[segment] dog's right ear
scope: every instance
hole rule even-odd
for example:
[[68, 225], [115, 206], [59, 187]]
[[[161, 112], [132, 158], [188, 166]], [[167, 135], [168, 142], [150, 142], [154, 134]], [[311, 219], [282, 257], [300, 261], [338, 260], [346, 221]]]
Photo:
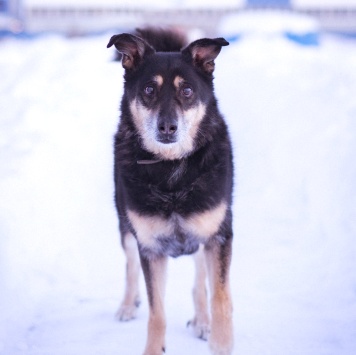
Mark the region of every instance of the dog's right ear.
[[129, 70], [133, 70], [137, 68], [140, 64], [145, 56], [156, 53], [155, 51], [147, 42], [140, 38], [130, 34], [125, 33], [121, 34], [112, 36], [106, 48], [109, 48], [114, 44], [116, 48], [122, 55], [122, 65], [125, 69]]

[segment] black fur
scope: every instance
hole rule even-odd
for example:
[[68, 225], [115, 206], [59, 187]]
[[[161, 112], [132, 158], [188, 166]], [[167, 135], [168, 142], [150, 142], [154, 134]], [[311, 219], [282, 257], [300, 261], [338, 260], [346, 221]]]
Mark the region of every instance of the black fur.
[[[158, 52], [178, 52], [184, 47], [188, 44], [185, 34], [177, 31], [160, 28], [152, 27], [142, 28], [138, 28], [132, 33], [137, 36], [143, 39], [148, 43]], [[116, 52], [115, 61], [122, 61], [122, 55], [120, 52]]]
[[137, 28], [134, 34], [144, 39], [158, 52], [178, 52], [184, 47], [188, 44], [186, 37], [183, 33], [176, 31], [153, 27], [150, 27], [142, 29]]

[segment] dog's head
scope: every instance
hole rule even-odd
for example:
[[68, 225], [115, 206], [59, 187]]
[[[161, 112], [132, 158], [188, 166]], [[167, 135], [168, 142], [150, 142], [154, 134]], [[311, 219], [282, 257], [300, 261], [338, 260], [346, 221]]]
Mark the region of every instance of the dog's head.
[[222, 46], [228, 45], [227, 41], [222, 38], [197, 40], [178, 52], [157, 52], [142, 38], [129, 34], [122, 34], [111, 37], [108, 47], [115, 45], [116, 49], [122, 54], [122, 64], [125, 70], [125, 97], [128, 101], [133, 122], [142, 142], [144, 148], [161, 159], [168, 160], [180, 159], [188, 155], [196, 149], [198, 142], [203, 140], [202, 122], [207, 118], [208, 105], [214, 98], [212, 82], [214, 67], [214, 61], [220, 52]]

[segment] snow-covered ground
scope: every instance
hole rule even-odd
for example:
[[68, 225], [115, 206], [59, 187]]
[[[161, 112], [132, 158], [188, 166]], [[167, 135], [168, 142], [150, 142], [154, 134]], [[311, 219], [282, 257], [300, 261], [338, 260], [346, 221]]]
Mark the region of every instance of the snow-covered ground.
[[[236, 183], [234, 215], [235, 242], [232, 269], [236, 355], [354, 355], [356, 349], [356, 42], [322, 35], [320, 46], [304, 47], [288, 41], [280, 35], [253, 33], [224, 49], [217, 60], [216, 89], [222, 111], [228, 120], [235, 149]], [[3, 39], [0, 43], [0, 354], [17, 355], [140, 354], [144, 346], [148, 311], [147, 300], [143, 302], [135, 322], [121, 323], [113, 319], [123, 293], [125, 261], [120, 246], [113, 200], [112, 165], [112, 136], [117, 125], [119, 99], [122, 92], [122, 70], [120, 64], [111, 61], [113, 53], [105, 47], [110, 35], [78, 39], [48, 36], [30, 40]], [[168, 323], [167, 336], [167, 355], [208, 354], [207, 344], [194, 338], [185, 325], [192, 315], [191, 288], [193, 280], [193, 262], [189, 256], [170, 261], [166, 302]]]

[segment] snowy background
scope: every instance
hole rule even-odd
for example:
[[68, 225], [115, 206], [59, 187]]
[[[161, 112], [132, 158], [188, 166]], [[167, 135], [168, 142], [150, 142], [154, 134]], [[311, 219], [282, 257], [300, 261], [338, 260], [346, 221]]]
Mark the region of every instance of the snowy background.
[[[356, 40], [320, 34], [318, 46], [301, 46], [286, 39], [278, 28], [267, 32], [249, 25], [239, 40], [223, 50], [217, 60], [216, 91], [223, 112], [229, 124], [235, 151], [236, 183], [234, 213], [235, 242], [232, 269], [236, 355], [354, 355], [356, 349]], [[135, 321], [126, 323], [115, 322], [114, 315], [123, 294], [125, 261], [120, 246], [113, 200], [112, 163], [112, 139], [118, 120], [123, 73], [120, 64], [112, 61], [113, 52], [105, 47], [112, 33], [95, 37], [68, 39], [52, 35], [26, 40], [6, 38], [0, 41], [0, 355], [17, 355], [140, 354], [144, 346], [148, 311], [147, 300], [142, 304]], [[208, 354], [207, 344], [194, 338], [185, 325], [192, 316], [191, 288], [193, 281], [193, 262], [189, 256], [170, 261], [166, 302], [168, 323], [167, 336], [167, 355], [182, 355]]]

